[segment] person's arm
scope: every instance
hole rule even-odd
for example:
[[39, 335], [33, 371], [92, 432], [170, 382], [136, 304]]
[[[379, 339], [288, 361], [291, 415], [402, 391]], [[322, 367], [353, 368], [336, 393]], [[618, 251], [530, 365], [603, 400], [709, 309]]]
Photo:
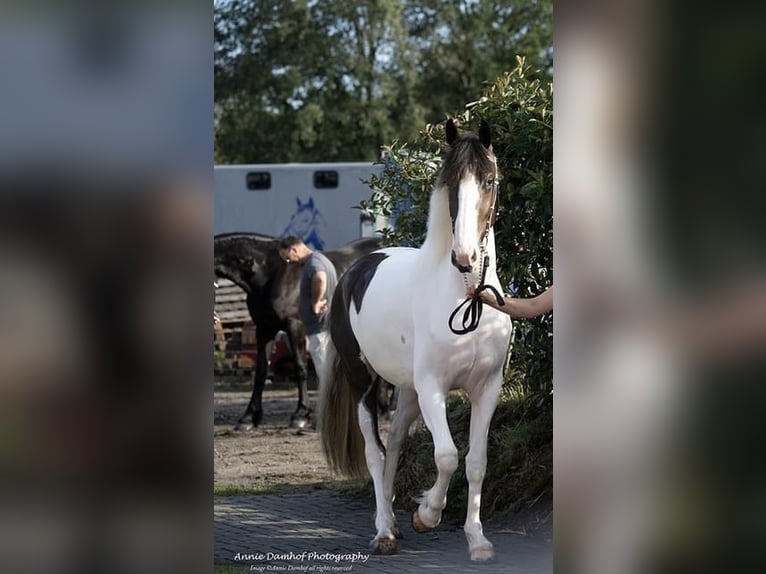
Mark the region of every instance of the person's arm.
[[525, 300], [521, 299], [516, 299], [516, 301], [524, 301], [527, 303], [524, 310], [528, 313], [525, 317], [528, 318], [539, 316], [549, 312], [553, 309], [553, 285], [541, 294], [530, 299]]
[[312, 277], [311, 283], [312, 299], [312, 309], [314, 313], [318, 315], [325, 312], [328, 304], [325, 298], [327, 287], [327, 276], [325, 271], [317, 271]]
[[[526, 299], [510, 297], [507, 293], [504, 298], [504, 306], [498, 306], [494, 295], [489, 291], [482, 291], [481, 296], [483, 302], [515, 318], [533, 318], [544, 314], [552, 310], [553, 306], [553, 287], [551, 286], [545, 292], [535, 297]], [[475, 289], [473, 285], [469, 290], [468, 294], [471, 295]]]

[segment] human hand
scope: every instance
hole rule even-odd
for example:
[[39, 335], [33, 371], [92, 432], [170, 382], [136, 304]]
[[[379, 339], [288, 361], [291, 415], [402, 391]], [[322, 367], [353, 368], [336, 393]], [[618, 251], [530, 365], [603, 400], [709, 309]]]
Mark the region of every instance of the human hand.
[[[497, 308], [497, 302], [495, 298], [490, 291], [485, 290], [480, 293], [480, 297], [483, 302]], [[470, 298], [475, 298], [476, 290], [478, 286], [477, 284], [472, 284], [467, 287], [466, 296]]]
[[323, 299], [313, 304], [312, 309], [315, 315], [320, 315], [326, 313], [328, 308], [328, 303], [326, 299]]

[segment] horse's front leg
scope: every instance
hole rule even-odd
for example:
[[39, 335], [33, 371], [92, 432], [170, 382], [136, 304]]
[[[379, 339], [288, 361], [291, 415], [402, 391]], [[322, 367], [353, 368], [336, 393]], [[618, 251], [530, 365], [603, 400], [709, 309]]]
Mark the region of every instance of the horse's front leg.
[[493, 558], [494, 554], [493, 545], [484, 535], [480, 516], [481, 492], [486, 469], [488, 432], [491, 420], [495, 411], [502, 382], [502, 376], [476, 388], [470, 395], [472, 405], [471, 410], [469, 445], [469, 450], [466, 459], [466, 475], [468, 483], [468, 504], [464, 530], [468, 542], [471, 560], [483, 561]]
[[413, 514], [412, 518], [413, 528], [417, 531], [422, 533], [437, 526], [441, 520], [442, 512], [446, 505], [448, 487], [451, 478], [458, 466], [458, 453], [450, 433], [446, 415], [446, 394], [437, 381], [429, 380], [417, 387], [419, 405], [424, 421], [432, 436], [434, 444], [434, 458], [438, 472], [436, 481], [432, 488], [425, 492], [419, 500], [419, 507]]
[[287, 332], [288, 338], [296, 365], [295, 382], [298, 388], [298, 403], [295, 410], [290, 419], [290, 426], [293, 428], [302, 428], [310, 424], [312, 411], [308, 404], [308, 392], [307, 387], [308, 369], [306, 357], [307, 348], [306, 345], [306, 340], [302, 324], [296, 322], [289, 326]]
[[237, 430], [248, 430], [247, 417], [251, 416], [252, 427], [257, 427], [262, 421], [263, 414], [262, 405], [262, 395], [264, 390], [268, 369], [268, 357], [266, 351], [266, 342], [258, 338], [257, 347], [257, 357], [253, 377], [253, 391], [247, 408], [243, 416], [239, 419], [235, 428]]

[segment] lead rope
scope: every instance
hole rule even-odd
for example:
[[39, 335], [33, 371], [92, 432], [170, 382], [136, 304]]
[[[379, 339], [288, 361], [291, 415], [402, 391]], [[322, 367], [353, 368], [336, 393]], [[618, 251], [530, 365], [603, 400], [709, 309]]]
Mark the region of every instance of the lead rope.
[[[487, 269], [489, 265], [489, 255], [484, 255], [480, 280], [480, 284], [476, 289], [472, 297], [467, 297], [451, 314], [449, 320], [449, 327], [452, 332], [457, 335], [461, 335], [469, 333], [477, 329], [483, 312], [483, 301], [481, 297], [481, 293], [486, 290], [491, 291], [495, 296], [498, 306], [504, 306], [504, 300], [502, 296], [495, 287], [484, 283]], [[457, 328], [453, 327], [453, 323], [460, 310], [467, 305], [462, 318], [462, 328]], [[464, 273], [464, 280], [467, 291], [468, 285], [468, 281]]]
[[[504, 306], [504, 298], [494, 286], [485, 284], [486, 273], [489, 266], [489, 256], [486, 252], [486, 247], [491, 227], [493, 214], [496, 206], [499, 182], [496, 177], [493, 193], [493, 202], [481, 246], [482, 262], [480, 274], [480, 281], [472, 297], [467, 297], [450, 315], [448, 325], [451, 331], [458, 336], [477, 330], [483, 311], [483, 301], [480, 294], [487, 289], [493, 293], [499, 306]], [[462, 308], [467, 305], [462, 318], [462, 329], [453, 327], [454, 320]], [[467, 292], [469, 286], [467, 274], [463, 273], [464, 284]]]

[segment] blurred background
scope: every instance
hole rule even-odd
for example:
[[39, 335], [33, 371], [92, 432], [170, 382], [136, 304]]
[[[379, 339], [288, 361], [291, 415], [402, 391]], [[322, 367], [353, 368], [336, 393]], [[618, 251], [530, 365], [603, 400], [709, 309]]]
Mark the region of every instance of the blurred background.
[[766, 329], [765, 234], [759, 219], [764, 212], [762, 161], [764, 109], [762, 103], [764, 53], [756, 22], [763, 22], [763, 9], [740, 4], [628, 2], [576, 2], [556, 7], [555, 26], [557, 122], [555, 126], [554, 259], [558, 274], [554, 356], [555, 563], [558, 570], [590, 573], [762, 571], [766, 565], [758, 544], [766, 533], [763, 509], [766, 469], [762, 452], [766, 398], [763, 358]]
[[3, 3], [0, 19], [0, 238], [0, 464], [3, 480], [0, 526], [0, 568], [5, 572], [128, 572], [209, 571], [212, 566], [210, 427], [213, 418], [209, 392], [209, 339], [211, 302], [212, 154], [212, 11], [209, 5], [61, 3]]

